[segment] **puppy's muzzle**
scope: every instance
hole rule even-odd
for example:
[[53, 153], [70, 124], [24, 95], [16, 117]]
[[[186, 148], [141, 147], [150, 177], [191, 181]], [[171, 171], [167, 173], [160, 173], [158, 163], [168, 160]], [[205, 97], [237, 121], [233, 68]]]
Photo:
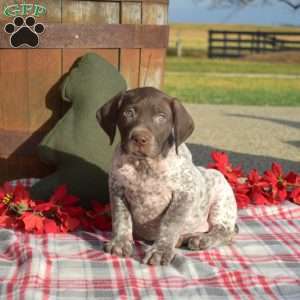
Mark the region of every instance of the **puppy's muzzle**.
[[148, 129], [144, 128], [136, 128], [131, 131], [131, 132], [129, 136], [128, 143], [128, 147], [129, 153], [136, 155], [148, 156], [152, 154], [154, 146], [154, 140], [155, 140], [153, 135]]
[[136, 129], [132, 131], [130, 139], [131, 139], [136, 146], [141, 147], [148, 145], [152, 139], [152, 135], [147, 130], [143, 129]]

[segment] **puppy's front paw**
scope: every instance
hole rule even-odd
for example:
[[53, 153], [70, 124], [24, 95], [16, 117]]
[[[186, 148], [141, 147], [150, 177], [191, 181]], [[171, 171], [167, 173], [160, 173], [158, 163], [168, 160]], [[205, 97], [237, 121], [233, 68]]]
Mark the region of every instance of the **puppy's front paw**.
[[166, 265], [170, 263], [173, 259], [175, 255], [175, 254], [172, 247], [159, 247], [155, 245], [153, 245], [150, 249], [146, 251], [145, 256], [143, 260], [143, 263], [153, 265]]
[[122, 257], [131, 256], [133, 252], [133, 241], [127, 238], [123, 237], [116, 237], [111, 241], [107, 242], [104, 246], [104, 251], [109, 253], [117, 255]]
[[205, 250], [211, 247], [213, 243], [212, 239], [206, 234], [199, 234], [198, 236], [192, 237], [188, 240], [187, 245], [187, 247], [191, 250]]

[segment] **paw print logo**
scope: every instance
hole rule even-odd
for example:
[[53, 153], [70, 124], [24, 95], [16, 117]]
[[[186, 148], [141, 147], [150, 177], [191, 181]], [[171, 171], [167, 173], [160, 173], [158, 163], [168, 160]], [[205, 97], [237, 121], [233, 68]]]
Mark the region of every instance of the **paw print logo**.
[[19, 16], [14, 18], [13, 23], [9, 23], [5, 25], [4, 29], [6, 33], [11, 34], [10, 39], [10, 43], [12, 47], [17, 48], [23, 45], [26, 45], [33, 48], [37, 47], [39, 43], [39, 34], [43, 33], [45, 29], [44, 25], [41, 23], [36, 24], [35, 17], [29, 16], [25, 19]]

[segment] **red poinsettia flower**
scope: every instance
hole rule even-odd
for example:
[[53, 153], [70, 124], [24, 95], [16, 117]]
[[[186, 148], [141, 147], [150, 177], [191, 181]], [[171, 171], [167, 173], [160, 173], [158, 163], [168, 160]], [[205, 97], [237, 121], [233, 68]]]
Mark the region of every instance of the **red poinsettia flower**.
[[52, 203], [61, 206], [71, 206], [77, 204], [79, 200], [79, 198], [75, 196], [71, 195], [68, 194], [67, 186], [65, 185], [60, 185], [54, 192], [54, 193], [48, 201]]
[[295, 189], [291, 191], [290, 195], [290, 199], [295, 203], [300, 205], [300, 187], [299, 187], [295, 188]]
[[59, 225], [61, 232], [67, 233], [65, 232], [71, 232], [79, 228], [80, 224], [81, 224], [79, 219], [71, 216], [67, 213], [59, 211], [58, 214], [60, 221], [60, 227]]
[[[60, 226], [62, 232], [71, 232], [79, 228], [81, 223], [80, 220], [83, 215], [84, 215], [84, 211], [83, 208], [79, 207], [74, 207], [70, 206], [71, 201], [68, 201], [72, 198], [68, 197], [66, 201], [66, 206], [62, 206], [57, 208], [56, 213], [57, 217], [59, 218], [61, 223]], [[73, 202], [75, 198], [74, 199], [72, 197]]]
[[282, 166], [278, 163], [272, 163], [272, 165], [271, 170], [269, 170], [265, 171], [264, 176], [264, 180], [269, 183], [269, 190], [266, 189], [266, 192], [269, 192], [271, 196], [269, 200], [270, 200], [271, 203], [276, 204], [281, 203], [285, 200], [287, 199], [287, 186], [288, 182], [286, 178], [283, 173]]
[[249, 205], [250, 201], [250, 199], [248, 195], [247, 194], [249, 190], [247, 183], [241, 183], [237, 182], [236, 184], [232, 185], [232, 186], [235, 196], [238, 208], [240, 209], [245, 208]]
[[259, 185], [261, 183], [262, 179], [262, 177], [256, 169], [254, 169], [250, 171], [247, 177], [248, 181], [250, 185]]
[[15, 188], [14, 193], [14, 200], [10, 208], [14, 210], [18, 215], [22, 215], [24, 211], [25, 212], [28, 211], [32, 211], [36, 205], [35, 201], [33, 201], [30, 197], [29, 191], [22, 184], [18, 184]]
[[26, 232], [43, 233], [44, 231], [44, 220], [43, 216], [40, 215], [35, 213], [30, 212], [26, 212], [19, 218], [23, 221], [24, 225], [24, 228]]
[[84, 214], [84, 209], [78, 206], [79, 198], [69, 194], [68, 195], [67, 185], [63, 185], [58, 187], [50, 198], [48, 202], [37, 204], [34, 210], [42, 212], [47, 219], [46, 229], [45, 231], [49, 233], [52, 232], [70, 232], [76, 230], [80, 225], [80, 219]]
[[12, 217], [4, 214], [2, 215], [0, 215], [0, 228], [14, 228], [15, 226], [16, 222], [15, 218]]
[[251, 200], [251, 204], [252, 203], [256, 205], [264, 205], [269, 204], [268, 194], [266, 193], [266, 189], [268, 189], [269, 185], [270, 184], [266, 181], [264, 179], [255, 168], [249, 172], [247, 179], [247, 180], [249, 187], [249, 196]]
[[39, 203], [35, 205], [35, 210], [38, 211], [45, 213], [56, 209], [56, 205], [54, 203], [50, 202], [42, 202], [44, 203]]
[[208, 168], [213, 168], [219, 170], [226, 178], [230, 183], [236, 183], [239, 178], [243, 176], [243, 172], [242, 171], [241, 166], [235, 167], [233, 167], [229, 161], [228, 155], [223, 152], [213, 151], [211, 154], [211, 158], [212, 158], [214, 162], [209, 164], [208, 163]]
[[294, 172], [290, 172], [285, 176], [285, 181], [286, 179], [287, 183], [292, 185], [296, 185], [300, 184], [300, 176]]
[[57, 233], [61, 232], [60, 227], [53, 219], [45, 218], [44, 221], [44, 233]]
[[1, 215], [6, 212], [8, 205], [13, 199], [14, 195], [14, 188], [10, 183], [6, 182], [1, 188], [0, 186], [0, 215]]
[[0, 200], [3, 200], [4, 197], [9, 194], [13, 194], [14, 192], [14, 188], [9, 182], [5, 182], [1, 188], [0, 186]]
[[87, 217], [83, 222], [83, 226], [85, 227], [89, 227], [93, 228], [93, 230], [97, 229], [99, 230], [103, 230], [108, 231], [106, 230], [111, 230], [112, 226], [111, 222], [110, 205], [108, 204], [102, 204], [96, 201], [92, 201], [92, 209], [88, 211], [86, 215]]
[[235, 192], [235, 196], [237, 204], [237, 206], [240, 210], [241, 209], [248, 207], [250, 203], [250, 198], [245, 194], [237, 192]]

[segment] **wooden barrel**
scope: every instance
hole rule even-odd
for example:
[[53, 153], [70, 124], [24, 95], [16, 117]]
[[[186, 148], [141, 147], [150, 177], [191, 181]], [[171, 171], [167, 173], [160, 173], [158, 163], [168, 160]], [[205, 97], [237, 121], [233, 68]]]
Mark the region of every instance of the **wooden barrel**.
[[[64, 104], [59, 98], [58, 87], [63, 75], [67, 73], [74, 62], [85, 53], [93, 51], [103, 57], [116, 66], [126, 79], [129, 88], [144, 86], [162, 87], [165, 57], [168, 40], [168, 28], [167, 24], [168, 8], [168, 0], [108, 0], [104, 1], [72, 0], [52, 0], [30, 1], [0, 0], [1, 7], [3, 11], [0, 15], [0, 165], [0, 184], [5, 180], [23, 177], [44, 176], [51, 170], [40, 162], [36, 154], [36, 146], [45, 134], [50, 130], [65, 111]], [[22, 44], [18, 49], [12, 49], [10, 38], [11, 34], [3, 29], [7, 23], [12, 23], [17, 14], [25, 20], [28, 15], [33, 15], [37, 23], [42, 23], [45, 29], [44, 33], [40, 34], [38, 47], [32, 48]]]

